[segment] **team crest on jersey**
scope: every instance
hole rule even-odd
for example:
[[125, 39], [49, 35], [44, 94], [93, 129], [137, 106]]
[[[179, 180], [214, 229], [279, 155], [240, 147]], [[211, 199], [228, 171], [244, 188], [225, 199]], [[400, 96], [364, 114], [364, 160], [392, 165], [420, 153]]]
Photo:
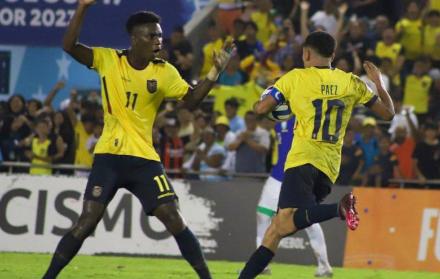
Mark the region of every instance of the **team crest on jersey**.
[[147, 80], [147, 88], [148, 92], [152, 94], [156, 92], [157, 91], [157, 87], [158, 83], [157, 80], [153, 79], [151, 80]]

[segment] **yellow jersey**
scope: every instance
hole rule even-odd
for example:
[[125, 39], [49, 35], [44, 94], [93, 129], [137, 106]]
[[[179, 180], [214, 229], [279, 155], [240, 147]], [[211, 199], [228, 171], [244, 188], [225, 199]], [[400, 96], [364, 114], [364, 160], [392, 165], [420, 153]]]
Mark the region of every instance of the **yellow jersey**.
[[203, 78], [207, 75], [210, 70], [213, 65], [214, 67], [214, 59], [213, 55], [215, 50], [217, 52], [221, 50], [224, 43], [223, 39], [220, 38], [215, 41], [207, 43], [203, 48], [203, 56], [204, 58], [202, 67], [200, 75], [202, 79]]
[[405, 18], [396, 23], [396, 28], [397, 32], [402, 32], [400, 42], [404, 48], [405, 52], [405, 57], [409, 59], [414, 59], [418, 57], [422, 52], [422, 20], [410, 20]]
[[306, 164], [311, 164], [327, 175], [330, 179], [334, 183], [339, 174], [343, 138], [354, 107], [359, 104], [370, 106], [376, 101], [377, 97], [367, 85], [356, 76], [351, 73], [347, 73], [337, 69], [310, 67], [303, 69], [295, 69], [285, 74], [276, 82], [274, 86], [290, 104], [292, 112], [296, 117], [294, 132], [295, 136], [285, 164], [285, 170]]
[[256, 23], [256, 24], [258, 28], [257, 35], [257, 39], [262, 42], [266, 47], [272, 34], [276, 33], [276, 27], [269, 15], [268, 13], [263, 13], [259, 11], [257, 11], [251, 14], [251, 20]]
[[437, 43], [437, 36], [440, 36], [440, 27], [431, 26], [427, 24], [424, 28], [423, 33], [423, 47], [424, 53], [428, 55], [432, 58], [436, 60], [438, 60], [439, 53], [438, 50], [440, 46]]
[[375, 55], [379, 57], [380, 58], [388, 58], [392, 60], [393, 65], [395, 65], [398, 57], [401, 54], [402, 50], [402, 45], [398, 43], [394, 43], [391, 45], [386, 45], [383, 41], [379, 41], [376, 46], [375, 53]]
[[[47, 139], [42, 142], [36, 137], [35, 136], [32, 140], [32, 153], [39, 156], [40, 157], [47, 157], [49, 154], [49, 147], [51, 143], [52, 142], [48, 139]], [[37, 175], [51, 175], [52, 173], [52, 169], [48, 168], [32, 167], [30, 169], [30, 174]], [[45, 165], [49, 165], [49, 163], [45, 161], [35, 158], [33, 158], [31, 163], [34, 164]]]
[[93, 157], [90, 153], [87, 147], [87, 142], [90, 135], [86, 131], [82, 122], [81, 121], [77, 121], [74, 128], [75, 136], [75, 162], [74, 160], [75, 165], [79, 165], [91, 167], [93, 161]]
[[414, 113], [427, 113], [429, 105], [429, 94], [432, 83], [432, 79], [429, 75], [425, 75], [420, 77], [418, 77], [412, 74], [406, 77], [404, 89], [404, 98], [403, 103], [406, 105], [410, 105], [414, 106]]
[[108, 48], [93, 48], [93, 68], [99, 73], [101, 80], [101, 90], [104, 113], [104, 126], [102, 134], [93, 152], [98, 155], [103, 153], [134, 156], [157, 161], [161, 161], [153, 146], [152, 135], [153, 126], [158, 109], [165, 98], [180, 99], [184, 97], [188, 91], [189, 85], [181, 77], [175, 67], [163, 60], [157, 58], [142, 70], [136, 70], [129, 63], [127, 59], [127, 52]]

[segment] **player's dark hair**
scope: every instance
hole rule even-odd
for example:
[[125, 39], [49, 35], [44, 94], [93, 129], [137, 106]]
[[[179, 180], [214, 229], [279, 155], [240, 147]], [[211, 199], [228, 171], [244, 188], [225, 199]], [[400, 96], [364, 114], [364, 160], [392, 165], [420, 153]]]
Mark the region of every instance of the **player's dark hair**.
[[246, 25], [246, 29], [249, 25], [251, 27], [256, 31], [258, 31], [258, 27], [256, 23], [253, 21], [249, 21]]
[[440, 17], [440, 11], [436, 10], [431, 10], [425, 15], [429, 18], [430, 17]]
[[319, 54], [324, 57], [328, 58], [332, 56], [335, 51], [336, 45], [336, 41], [329, 33], [321, 31], [317, 31], [310, 33], [307, 37], [303, 45], [303, 47], [308, 47], [314, 50]]
[[129, 34], [131, 34], [135, 26], [151, 23], [160, 23], [161, 19], [160, 16], [153, 12], [149, 11], [139, 11], [129, 17], [126, 23], [126, 29]]

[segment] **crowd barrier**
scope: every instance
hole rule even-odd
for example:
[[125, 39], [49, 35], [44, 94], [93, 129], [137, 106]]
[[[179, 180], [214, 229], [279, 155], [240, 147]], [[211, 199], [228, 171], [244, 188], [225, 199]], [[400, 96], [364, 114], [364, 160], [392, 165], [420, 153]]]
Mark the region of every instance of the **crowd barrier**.
[[[343, 222], [335, 219], [322, 224], [327, 243], [329, 258], [332, 265], [337, 266], [413, 270], [440, 271], [440, 191], [395, 189], [358, 188], [335, 186], [325, 203], [337, 202], [343, 194], [353, 190], [359, 198], [358, 204], [361, 221], [359, 229], [348, 233]], [[0, 174], [0, 251], [37, 252], [53, 252], [61, 236], [68, 231], [79, 215], [82, 204], [82, 195], [87, 178], [59, 176], [38, 176], [11, 174]], [[260, 178], [235, 178], [230, 181], [212, 182], [173, 180], [173, 186], [179, 196], [182, 212], [189, 225], [199, 239], [208, 259], [238, 261], [245, 261], [255, 248], [256, 226], [256, 207], [264, 181]], [[178, 256], [179, 252], [174, 240], [157, 220], [145, 216], [139, 202], [128, 192], [121, 189], [110, 204], [92, 237], [86, 241], [80, 252], [84, 254], [122, 254]], [[314, 264], [315, 260], [309, 241], [304, 231], [283, 239], [275, 261], [287, 263]]]

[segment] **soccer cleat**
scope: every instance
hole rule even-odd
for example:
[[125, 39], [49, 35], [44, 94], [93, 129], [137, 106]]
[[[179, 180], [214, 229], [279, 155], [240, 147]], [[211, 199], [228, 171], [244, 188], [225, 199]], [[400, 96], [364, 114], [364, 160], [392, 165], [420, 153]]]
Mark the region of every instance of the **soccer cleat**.
[[333, 272], [330, 270], [325, 270], [327, 271], [317, 272], [316, 272], [314, 276], [317, 278], [332, 278], [333, 276]]
[[341, 217], [341, 219], [346, 221], [347, 226], [352, 230], [358, 229], [357, 228], [359, 224], [359, 219], [358, 214], [355, 208], [356, 198], [353, 194], [352, 192], [351, 192], [347, 194], [343, 196], [343, 197], [339, 203], [339, 213]]

